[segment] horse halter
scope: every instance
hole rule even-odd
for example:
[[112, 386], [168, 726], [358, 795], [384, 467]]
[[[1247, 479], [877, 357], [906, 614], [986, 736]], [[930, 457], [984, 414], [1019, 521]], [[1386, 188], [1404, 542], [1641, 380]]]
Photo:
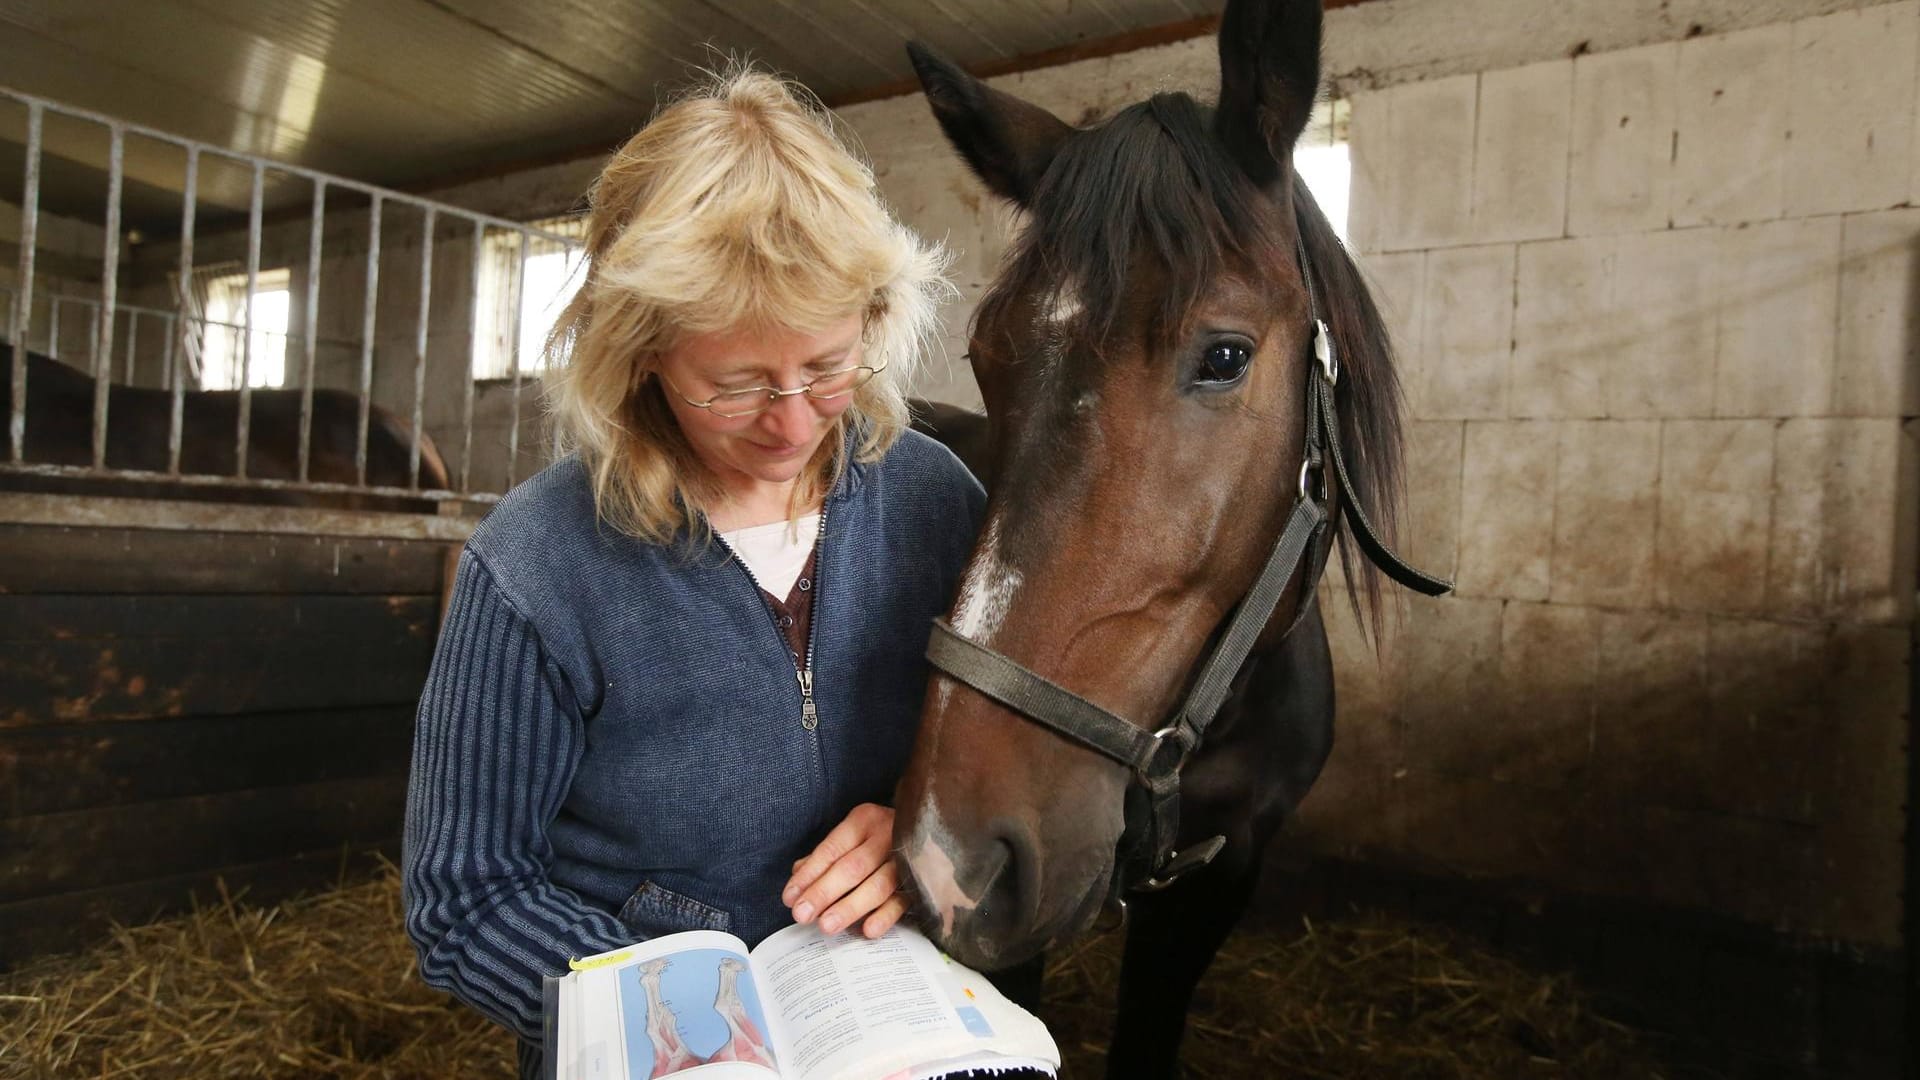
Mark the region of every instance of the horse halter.
[[[1113, 877], [1109, 898], [1116, 901], [1123, 890], [1156, 891], [1212, 860], [1226, 844], [1223, 835], [1177, 850], [1180, 770], [1198, 746], [1299, 566], [1314, 553], [1301, 587], [1298, 610], [1286, 633], [1291, 634], [1309, 611], [1325, 563], [1331, 484], [1338, 484], [1340, 505], [1363, 553], [1394, 581], [1423, 595], [1436, 596], [1451, 591], [1451, 582], [1418, 571], [1399, 557], [1380, 537], [1357, 500], [1342, 456], [1334, 392], [1340, 372], [1335, 344], [1320, 309], [1304, 241], [1296, 239], [1297, 257], [1306, 287], [1313, 339], [1307, 389], [1305, 446], [1294, 507], [1261, 572], [1234, 611], [1172, 720], [1151, 733], [959, 633], [943, 618], [935, 618], [926, 656], [936, 668], [1024, 717], [1127, 767], [1132, 774], [1118, 871]], [[1319, 499], [1311, 481], [1319, 473]]]

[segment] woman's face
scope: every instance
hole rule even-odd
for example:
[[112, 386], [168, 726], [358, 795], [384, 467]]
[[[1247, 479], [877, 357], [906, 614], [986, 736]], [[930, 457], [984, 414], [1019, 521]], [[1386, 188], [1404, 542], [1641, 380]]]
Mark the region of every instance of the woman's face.
[[821, 401], [803, 393], [785, 396], [757, 415], [727, 418], [688, 402], [704, 402], [721, 393], [755, 387], [796, 388], [822, 375], [860, 363], [864, 317], [857, 312], [819, 333], [726, 331], [689, 337], [660, 358], [666, 399], [692, 448], [729, 493], [751, 492], [762, 483], [785, 487], [799, 477], [852, 400], [852, 395]]

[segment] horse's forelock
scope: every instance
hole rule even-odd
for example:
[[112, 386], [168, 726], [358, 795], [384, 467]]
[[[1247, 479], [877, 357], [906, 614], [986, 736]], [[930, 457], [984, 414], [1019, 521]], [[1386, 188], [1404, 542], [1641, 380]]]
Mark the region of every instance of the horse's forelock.
[[[1266, 269], [1294, 263], [1288, 237], [1278, 236], [1254, 186], [1214, 136], [1210, 112], [1184, 94], [1161, 94], [1122, 110], [1100, 126], [1080, 132], [1065, 143], [1035, 193], [1029, 224], [998, 283], [984, 297], [977, 317], [981, 325], [1012, 333], [1008, 307], [1023, 297], [1054, 322], [1049, 332], [1103, 340], [1120, 327], [1130, 311], [1126, 287], [1140, 260], [1151, 259], [1166, 273], [1160, 305], [1149, 313], [1159, 334], [1181, 326], [1200, 298], [1229, 266]], [[1398, 516], [1401, 478], [1400, 391], [1388, 332], [1356, 265], [1297, 173], [1290, 190], [1300, 234], [1330, 328], [1341, 353], [1343, 376], [1337, 389], [1341, 435], [1355, 495], [1373, 522], [1390, 536]], [[1383, 607], [1379, 574], [1342, 533], [1340, 540], [1352, 603], [1378, 635]]]
[[1029, 224], [1009, 262], [1009, 271], [981, 303], [982, 323], [992, 324], [1016, 297], [1030, 297], [1039, 311], [1074, 310], [1073, 330], [1099, 341], [1111, 335], [1128, 315], [1127, 286], [1144, 258], [1158, 265], [1166, 275], [1161, 301], [1152, 315], [1156, 329], [1167, 333], [1181, 324], [1204, 292], [1228, 265], [1262, 265], [1273, 242], [1253, 188], [1211, 132], [1209, 112], [1184, 93], [1165, 93], [1123, 109], [1101, 125], [1080, 132], [1064, 144], [1034, 194]]

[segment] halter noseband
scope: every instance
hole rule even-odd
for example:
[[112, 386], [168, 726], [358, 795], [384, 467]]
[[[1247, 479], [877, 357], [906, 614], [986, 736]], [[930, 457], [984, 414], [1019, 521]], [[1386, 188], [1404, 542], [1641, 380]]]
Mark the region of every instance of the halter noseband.
[[[1330, 519], [1327, 504], [1337, 484], [1339, 503], [1363, 553], [1395, 582], [1428, 596], [1450, 592], [1452, 583], [1412, 568], [1381, 539], [1356, 498], [1341, 450], [1334, 391], [1340, 374], [1337, 350], [1321, 312], [1303, 239], [1297, 241], [1297, 255], [1308, 297], [1314, 356], [1308, 375], [1305, 442], [1296, 503], [1260, 574], [1234, 612], [1172, 720], [1151, 733], [987, 647], [962, 636], [943, 618], [935, 618], [926, 656], [936, 668], [1017, 713], [1128, 768], [1132, 775], [1126, 826], [1120, 844], [1121, 868], [1113, 878], [1110, 900], [1126, 888], [1153, 892], [1212, 860], [1226, 844], [1222, 835], [1177, 850], [1180, 770], [1198, 746], [1298, 568], [1312, 554], [1289, 635], [1310, 610], [1317, 581], [1324, 570]], [[1310, 481], [1314, 472], [1321, 474], [1317, 499]]]

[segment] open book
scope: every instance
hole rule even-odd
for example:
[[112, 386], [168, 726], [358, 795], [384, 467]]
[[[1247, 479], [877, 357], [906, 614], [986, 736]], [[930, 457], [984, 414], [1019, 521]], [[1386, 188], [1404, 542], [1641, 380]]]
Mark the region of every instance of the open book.
[[572, 962], [574, 971], [546, 983], [547, 1075], [554, 1080], [642, 1080], [685, 1071], [688, 1080], [918, 1080], [962, 1073], [1036, 1069], [1052, 1076], [1059, 1067], [1059, 1051], [1042, 1023], [999, 993], [984, 977], [946, 958], [924, 936], [901, 926], [872, 941], [850, 931], [828, 937], [809, 924], [777, 931], [751, 951], [735, 936], [702, 930], [674, 934]]

